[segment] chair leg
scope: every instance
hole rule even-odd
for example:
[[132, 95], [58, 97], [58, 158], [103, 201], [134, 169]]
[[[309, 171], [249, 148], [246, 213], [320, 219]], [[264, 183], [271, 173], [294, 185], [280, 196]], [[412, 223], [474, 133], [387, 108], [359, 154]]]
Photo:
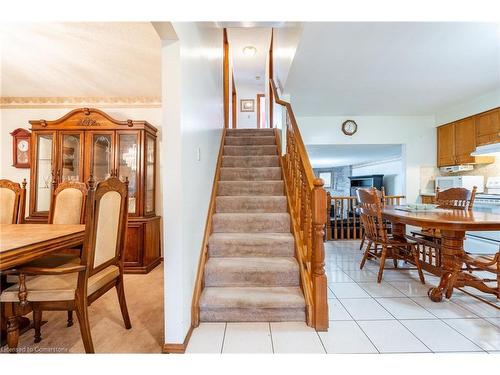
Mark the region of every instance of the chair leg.
[[67, 327], [69, 327], [73, 326], [73, 312], [74, 311], [70, 310], [68, 311], [67, 312]]
[[388, 248], [385, 246], [382, 247], [382, 252], [380, 260], [380, 266], [378, 274], [377, 282], [380, 283], [381, 283], [386, 260]]
[[360, 245], [359, 250], [362, 250], [365, 242], [366, 237], [364, 231], [362, 236]]
[[80, 329], [83, 343], [85, 348], [86, 353], [95, 353], [92, 340], [89, 320], [88, 315], [88, 308], [86, 299], [83, 301], [77, 301], [76, 306], [76, 311], [79, 322]]
[[421, 284], [425, 284], [425, 279], [422, 270], [419, 257], [419, 252], [416, 246], [412, 246], [412, 250], [414, 258], [415, 264], [416, 265], [420, 280], [423, 283]]
[[393, 259], [393, 264], [395, 269], [399, 268], [398, 267], [398, 260], [395, 256]]
[[368, 245], [364, 253], [362, 260], [360, 264], [360, 269], [364, 269], [363, 268], [368, 257], [370, 255], [369, 252], [371, 248], [372, 244], [371, 240], [369, 243], [368, 241]]
[[121, 275], [120, 274], [116, 288], [119, 302], [122, 315], [126, 329], [130, 329], [132, 327], [131, 325], [130, 318], [128, 312], [124, 290], [123, 276]]
[[39, 343], [41, 340], [41, 327], [42, 315], [42, 311], [38, 306], [34, 305], [33, 308], [33, 321], [35, 334], [34, 337], [34, 343]]

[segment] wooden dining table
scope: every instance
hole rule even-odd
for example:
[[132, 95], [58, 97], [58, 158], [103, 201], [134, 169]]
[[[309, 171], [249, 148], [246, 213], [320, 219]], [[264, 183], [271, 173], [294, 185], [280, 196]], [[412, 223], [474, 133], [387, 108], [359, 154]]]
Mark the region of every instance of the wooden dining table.
[[[73, 248], [82, 245], [84, 240], [85, 226], [80, 224], [74, 225], [44, 224], [0, 224], [0, 271], [9, 270], [36, 259], [67, 249]], [[25, 308], [17, 310], [14, 304], [6, 304], [1, 308], [14, 309], [16, 318], [10, 319], [6, 328], [7, 334], [7, 341], [9, 348], [16, 347], [19, 335], [19, 317], [28, 312]]]
[[444, 296], [451, 298], [454, 287], [470, 285], [477, 286], [479, 281], [472, 275], [461, 272], [465, 253], [464, 247], [465, 231], [500, 231], [500, 215], [491, 213], [448, 209], [439, 209], [423, 211], [412, 211], [396, 206], [386, 206], [382, 208], [382, 217], [391, 222], [393, 236], [402, 238], [406, 233], [406, 225], [439, 229], [441, 234], [441, 272], [439, 285], [430, 289], [428, 295], [433, 302], [440, 302]]

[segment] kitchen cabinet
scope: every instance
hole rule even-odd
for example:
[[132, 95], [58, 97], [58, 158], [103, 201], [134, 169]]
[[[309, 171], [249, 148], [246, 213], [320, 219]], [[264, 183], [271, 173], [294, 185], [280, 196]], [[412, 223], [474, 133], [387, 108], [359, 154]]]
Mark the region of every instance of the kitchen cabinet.
[[493, 110], [479, 114], [475, 116], [476, 134], [476, 142], [477, 146], [500, 142], [500, 109], [498, 108]]
[[[475, 151], [476, 147], [479, 146], [478, 139], [486, 140], [490, 143], [494, 143], [492, 133], [497, 125], [494, 125], [498, 118], [498, 109], [496, 110], [459, 120], [455, 122], [443, 125], [437, 128], [437, 166], [441, 167], [466, 164], [485, 164], [494, 162], [494, 157], [486, 156], [471, 156], [471, 153]], [[495, 135], [498, 136], [498, 129]], [[478, 137], [480, 133], [482, 138]]]
[[455, 152], [455, 125], [453, 122], [452, 124], [444, 125], [437, 128], [437, 135], [438, 143], [437, 141], [438, 153], [438, 167], [444, 166], [455, 165], [455, 159], [456, 161]]

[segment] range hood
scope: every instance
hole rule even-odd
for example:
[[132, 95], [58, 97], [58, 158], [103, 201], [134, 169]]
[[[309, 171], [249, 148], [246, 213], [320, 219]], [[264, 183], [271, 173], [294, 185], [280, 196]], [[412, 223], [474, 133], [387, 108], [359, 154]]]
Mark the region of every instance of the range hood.
[[478, 146], [475, 151], [471, 153], [471, 156], [500, 156], [500, 143], [494, 143], [496, 144], [491, 144], [482, 146]]

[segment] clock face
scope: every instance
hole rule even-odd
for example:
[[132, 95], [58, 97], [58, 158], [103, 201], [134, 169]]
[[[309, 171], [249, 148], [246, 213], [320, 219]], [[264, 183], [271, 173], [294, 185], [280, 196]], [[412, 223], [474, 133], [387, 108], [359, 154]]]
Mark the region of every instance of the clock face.
[[357, 125], [355, 121], [351, 120], [346, 120], [342, 125], [342, 130], [344, 134], [351, 136], [356, 133], [357, 129]]
[[28, 151], [28, 141], [26, 140], [20, 140], [17, 145], [19, 151], [24, 152]]

